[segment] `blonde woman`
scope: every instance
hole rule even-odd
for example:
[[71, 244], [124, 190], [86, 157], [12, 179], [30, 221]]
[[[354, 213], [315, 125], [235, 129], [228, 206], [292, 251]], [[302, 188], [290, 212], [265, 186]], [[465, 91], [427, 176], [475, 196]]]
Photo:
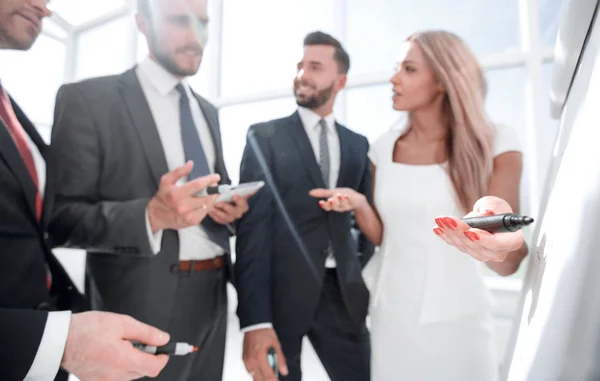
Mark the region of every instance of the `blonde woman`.
[[[391, 79], [393, 87], [393, 109], [408, 112], [408, 121], [404, 129], [387, 132], [372, 145], [370, 153], [374, 182], [374, 204], [370, 205], [363, 195], [349, 189], [313, 190], [311, 196], [324, 199], [319, 203], [327, 211], [344, 212], [353, 211], [360, 228], [380, 250], [363, 271], [371, 293], [372, 379], [379, 381], [411, 380], [478, 381], [494, 381], [498, 379], [498, 358], [494, 339], [489, 296], [476, 259], [431, 236], [431, 222], [439, 215], [456, 216], [470, 212], [478, 199], [486, 195], [493, 195], [506, 199], [514, 211], [518, 212], [522, 157], [517, 139], [512, 129], [492, 124], [486, 114], [484, 104], [486, 89], [483, 71], [473, 54], [461, 39], [452, 33], [441, 31], [427, 31], [412, 35], [403, 45], [396, 73]], [[528, 251], [523, 245], [499, 262], [490, 261], [488, 266], [501, 275], [513, 274]], [[452, 217], [437, 220], [443, 226], [456, 224]]]

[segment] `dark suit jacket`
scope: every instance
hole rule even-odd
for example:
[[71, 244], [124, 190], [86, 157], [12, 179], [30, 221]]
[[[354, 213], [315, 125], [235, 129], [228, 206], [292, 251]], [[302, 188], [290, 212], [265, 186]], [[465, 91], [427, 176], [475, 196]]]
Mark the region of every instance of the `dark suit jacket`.
[[46, 311], [40, 311], [17, 309], [0, 309], [0, 347], [0, 379], [4, 381], [19, 381], [23, 380], [29, 371], [34, 360], [43, 335], [48, 314]]
[[[271, 321], [277, 330], [292, 334], [302, 334], [308, 330], [319, 300], [325, 269], [326, 249], [331, 240], [334, 249], [342, 295], [352, 316], [357, 323], [364, 322], [368, 304], [368, 292], [361, 275], [362, 267], [373, 253], [373, 246], [361, 235], [358, 246], [351, 233], [352, 217], [350, 213], [328, 213], [319, 208], [318, 200], [308, 195], [311, 189], [325, 187], [315, 155], [298, 113], [289, 117], [251, 126], [241, 165], [240, 182], [263, 180], [268, 184], [251, 199], [249, 212], [238, 222], [235, 269], [238, 294], [238, 313], [242, 327]], [[337, 186], [355, 189], [371, 199], [371, 177], [368, 156], [368, 140], [337, 123], [341, 152], [341, 165]]]
[[[46, 245], [43, 223], [49, 205], [45, 203], [42, 224], [37, 221], [35, 213], [35, 185], [6, 126], [0, 119], [0, 308], [82, 310], [87, 309], [87, 304], [63, 268]], [[27, 118], [18, 106], [13, 101], [13, 107], [19, 121], [42, 155], [46, 157], [47, 147], [32, 123]], [[51, 292], [47, 291], [45, 263], [50, 267], [53, 282]], [[52, 190], [47, 188], [45, 192], [45, 200], [52, 200]]]
[[[62, 86], [58, 91], [49, 163], [49, 172], [56, 190], [53, 211], [49, 229], [52, 244], [87, 249], [88, 290], [94, 308], [128, 314], [165, 330], [169, 322], [176, 293], [178, 277], [173, 275], [171, 267], [178, 263], [179, 242], [177, 230], [164, 230], [161, 251], [157, 256], [152, 253], [145, 224], [145, 213], [149, 200], [156, 194], [161, 177], [169, 171], [155, 122], [135, 71], [132, 69], [120, 75], [92, 79]], [[212, 134], [217, 158], [214, 170], [221, 175], [221, 183], [230, 183], [222, 155], [222, 148], [217, 111], [208, 101], [196, 96]]]

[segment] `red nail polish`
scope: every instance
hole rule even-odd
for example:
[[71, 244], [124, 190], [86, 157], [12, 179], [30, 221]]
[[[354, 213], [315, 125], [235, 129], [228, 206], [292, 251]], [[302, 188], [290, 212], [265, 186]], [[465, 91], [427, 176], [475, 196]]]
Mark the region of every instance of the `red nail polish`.
[[496, 214], [492, 211], [490, 210], [489, 210], [485, 210], [485, 214], [489, 216]]
[[479, 235], [477, 233], [470, 231], [465, 231], [464, 234], [468, 239], [474, 242], [478, 242], [480, 239]]
[[442, 218], [435, 218], [435, 221], [437, 225], [441, 228], [444, 228], [445, 226], [445, 225], [442, 220]]
[[329, 200], [329, 204], [332, 205], [334, 204], [333, 200]]
[[443, 233], [442, 229], [437, 227], [433, 229], [434, 233], [439, 236], [441, 236]]
[[454, 220], [448, 217], [446, 217], [442, 219], [444, 223], [447, 227], [452, 229], [456, 229], [458, 225], [457, 224]]

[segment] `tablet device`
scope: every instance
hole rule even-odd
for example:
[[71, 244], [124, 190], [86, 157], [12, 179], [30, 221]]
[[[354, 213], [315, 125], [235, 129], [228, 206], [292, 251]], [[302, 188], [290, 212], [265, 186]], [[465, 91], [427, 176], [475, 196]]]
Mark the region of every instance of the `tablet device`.
[[246, 196], [253, 193], [257, 191], [264, 186], [264, 181], [258, 181], [254, 182], [243, 183], [235, 186], [223, 184], [216, 187], [207, 187], [207, 194], [218, 194], [220, 195], [215, 202], [231, 202], [233, 196]]

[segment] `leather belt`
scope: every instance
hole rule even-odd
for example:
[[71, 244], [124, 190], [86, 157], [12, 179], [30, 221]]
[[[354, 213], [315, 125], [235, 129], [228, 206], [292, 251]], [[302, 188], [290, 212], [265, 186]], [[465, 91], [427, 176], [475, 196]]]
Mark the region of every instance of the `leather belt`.
[[222, 269], [225, 265], [225, 255], [222, 255], [212, 259], [200, 260], [184, 260], [173, 266], [172, 271], [175, 272], [181, 272], [185, 273], [211, 270], [216, 269]]

